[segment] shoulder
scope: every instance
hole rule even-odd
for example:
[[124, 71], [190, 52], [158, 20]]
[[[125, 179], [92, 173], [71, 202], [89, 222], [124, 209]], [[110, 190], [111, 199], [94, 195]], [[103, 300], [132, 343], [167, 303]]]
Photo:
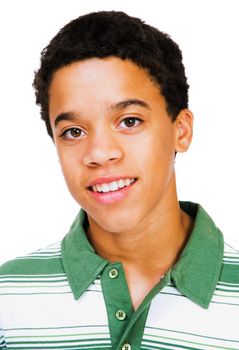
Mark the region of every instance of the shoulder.
[[0, 278], [4, 278], [4, 276], [23, 275], [32, 275], [47, 274], [62, 271], [63, 267], [62, 268], [61, 255], [61, 242], [57, 242], [57, 243], [50, 245], [45, 248], [42, 248], [32, 253], [22, 256], [18, 257], [3, 264], [0, 268]]
[[220, 280], [230, 283], [235, 283], [239, 285], [239, 250], [235, 249], [226, 243], [224, 245], [224, 252], [222, 268], [221, 273]]
[[[44, 311], [45, 305], [49, 306], [46, 302], [52, 302], [53, 296], [66, 295], [71, 293], [63, 267], [61, 256], [61, 243], [57, 243], [41, 249], [34, 252], [7, 262], [0, 267], [0, 326], [7, 331], [23, 327], [29, 323], [29, 319], [33, 322], [35, 316]], [[0, 332], [0, 350], [1, 348], [1, 330]]]
[[224, 251], [225, 255], [232, 255], [236, 254], [238, 257], [239, 253], [239, 250], [234, 248], [227, 243], [225, 241], [224, 246]]
[[239, 251], [233, 248], [225, 242], [224, 247], [224, 255], [219, 278], [213, 295], [212, 302], [215, 303], [223, 309], [224, 315], [228, 315], [228, 312], [231, 316], [229, 317], [238, 317], [238, 309], [239, 303], [238, 299], [239, 293]]

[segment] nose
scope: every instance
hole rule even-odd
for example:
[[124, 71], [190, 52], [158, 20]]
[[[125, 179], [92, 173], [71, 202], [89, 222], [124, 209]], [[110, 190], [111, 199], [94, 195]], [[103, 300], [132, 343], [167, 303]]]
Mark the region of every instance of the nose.
[[113, 163], [118, 161], [123, 158], [123, 151], [118, 139], [109, 133], [109, 131], [104, 133], [98, 132], [89, 140], [83, 159], [84, 164], [90, 167], [95, 167], [104, 165], [109, 163]]

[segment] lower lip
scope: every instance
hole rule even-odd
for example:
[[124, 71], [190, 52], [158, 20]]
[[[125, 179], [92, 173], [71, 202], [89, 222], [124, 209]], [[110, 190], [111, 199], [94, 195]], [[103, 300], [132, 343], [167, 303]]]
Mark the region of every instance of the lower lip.
[[96, 192], [89, 190], [90, 195], [101, 204], [109, 204], [117, 202], [121, 200], [127, 196], [129, 192], [132, 188], [135, 185], [136, 181], [130, 185], [122, 188], [116, 191], [112, 191], [104, 193], [105, 192]]

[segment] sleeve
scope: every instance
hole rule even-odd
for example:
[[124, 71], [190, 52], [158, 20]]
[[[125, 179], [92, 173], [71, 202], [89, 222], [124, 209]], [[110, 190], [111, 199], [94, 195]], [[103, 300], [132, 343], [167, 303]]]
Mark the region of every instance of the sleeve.
[[0, 326], [0, 350], [7, 350], [7, 349], [4, 336], [2, 328]]

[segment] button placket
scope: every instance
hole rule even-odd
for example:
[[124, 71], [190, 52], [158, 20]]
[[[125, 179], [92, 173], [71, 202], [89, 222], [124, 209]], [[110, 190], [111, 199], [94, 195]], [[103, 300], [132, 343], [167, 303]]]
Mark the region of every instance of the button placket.
[[[122, 264], [120, 263], [110, 263], [105, 270], [101, 277], [102, 285], [102, 289], [106, 305], [109, 323], [110, 334], [111, 338], [112, 347], [113, 349], [122, 350], [123, 344], [128, 344], [127, 339], [123, 338], [122, 337], [126, 330], [127, 326], [131, 319], [133, 313], [133, 309], [125, 275]], [[132, 346], [128, 349], [131, 350]]]
[[119, 273], [117, 269], [115, 268], [113, 268], [109, 270], [109, 277], [112, 279], [114, 279], [118, 277]]
[[121, 321], [125, 319], [127, 315], [126, 314], [123, 310], [117, 310], [116, 313], [116, 318]]

